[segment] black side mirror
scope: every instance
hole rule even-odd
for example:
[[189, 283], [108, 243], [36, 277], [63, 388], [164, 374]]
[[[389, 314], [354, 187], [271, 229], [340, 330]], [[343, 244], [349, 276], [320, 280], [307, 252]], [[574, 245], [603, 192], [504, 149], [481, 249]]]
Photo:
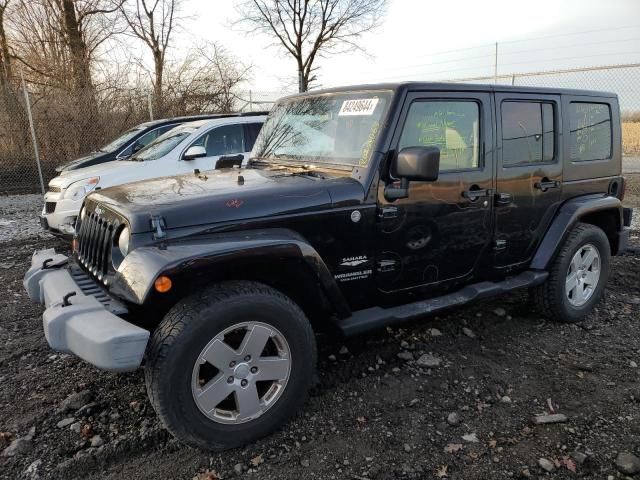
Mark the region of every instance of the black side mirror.
[[428, 146], [430, 147], [408, 147], [401, 150], [395, 157], [392, 162], [390, 171], [392, 176], [401, 180], [400, 188], [394, 185], [389, 185], [385, 190], [385, 195], [387, 199], [392, 200], [402, 198], [406, 198], [408, 194], [409, 181], [437, 181], [439, 173], [440, 151], [438, 147]]

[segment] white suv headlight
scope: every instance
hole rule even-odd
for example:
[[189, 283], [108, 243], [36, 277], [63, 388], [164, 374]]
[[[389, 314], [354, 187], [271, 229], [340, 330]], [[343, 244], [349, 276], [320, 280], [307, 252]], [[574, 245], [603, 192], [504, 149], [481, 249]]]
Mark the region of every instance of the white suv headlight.
[[63, 195], [63, 199], [71, 199], [75, 201], [79, 200], [83, 198], [96, 187], [99, 181], [100, 177], [93, 177], [74, 182], [66, 189]]

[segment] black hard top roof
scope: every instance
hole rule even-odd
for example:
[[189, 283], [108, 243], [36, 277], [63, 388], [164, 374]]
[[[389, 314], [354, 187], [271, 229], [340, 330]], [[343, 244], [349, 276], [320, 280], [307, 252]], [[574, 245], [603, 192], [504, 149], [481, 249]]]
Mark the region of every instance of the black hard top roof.
[[269, 111], [256, 111], [254, 112], [217, 113], [215, 114], [201, 114], [184, 116], [172, 117], [149, 121], [138, 125], [137, 128], [147, 128], [167, 124], [179, 122], [183, 123], [185, 122], [210, 119], [234, 117], [244, 117], [268, 115]]
[[408, 91], [453, 91], [486, 92], [523, 93], [554, 95], [562, 94], [601, 97], [617, 98], [617, 94], [609, 92], [587, 90], [543, 87], [512, 86], [508, 85], [492, 84], [456, 83], [452, 82], [415, 82], [410, 82], [383, 83], [375, 84], [367, 84], [339, 87], [317, 90], [313, 90], [297, 95], [292, 95], [285, 98], [292, 98], [302, 95], [315, 95], [327, 93], [335, 93], [347, 91], [380, 90], [391, 90], [395, 92]]

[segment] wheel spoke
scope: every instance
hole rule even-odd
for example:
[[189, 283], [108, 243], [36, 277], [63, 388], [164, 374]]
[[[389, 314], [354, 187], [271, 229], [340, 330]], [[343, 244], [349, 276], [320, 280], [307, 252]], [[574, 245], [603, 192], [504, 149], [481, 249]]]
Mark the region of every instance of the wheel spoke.
[[196, 394], [196, 399], [201, 409], [205, 410], [206, 412], [210, 412], [215, 409], [217, 405], [225, 399], [232, 391], [232, 386], [228, 384], [225, 375], [221, 374], [204, 386], [204, 388]]
[[571, 292], [577, 285], [578, 283], [577, 274], [578, 273], [574, 272], [568, 276], [566, 280], [565, 287], [567, 294]]
[[201, 357], [216, 367], [221, 370], [227, 367], [232, 360], [235, 360], [238, 355], [234, 350], [221, 340], [216, 339], [202, 354]]
[[271, 330], [260, 325], [253, 325], [245, 335], [240, 350], [242, 356], [249, 355], [256, 359], [260, 357], [271, 334]]
[[581, 249], [576, 252], [572, 258], [571, 263], [572, 270], [575, 272], [579, 269], [583, 262], [582, 255], [582, 249]]
[[574, 300], [581, 302], [583, 299], [584, 301], [585, 293], [585, 288], [584, 283], [578, 282], [578, 283], [576, 287]]
[[595, 287], [598, 281], [599, 277], [599, 272], [597, 271], [588, 271], [587, 273], [586, 271], [585, 283], [593, 287]]
[[259, 370], [257, 376], [257, 380], [261, 381], [272, 380], [281, 380], [287, 377], [289, 370], [289, 358], [271, 357], [263, 357], [257, 364]]
[[242, 420], [251, 418], [257, 415], [261, 411], [261, 407], [255, 382], [251, 382], [244, 388], [237, 388], [235, 391], [236, 402], [238, 411], [238, 419]]
[[583, 259], [583, 264], [588, 268], [592, 266], [597, 255], [595, 248], [590, 248], [587, 252]]

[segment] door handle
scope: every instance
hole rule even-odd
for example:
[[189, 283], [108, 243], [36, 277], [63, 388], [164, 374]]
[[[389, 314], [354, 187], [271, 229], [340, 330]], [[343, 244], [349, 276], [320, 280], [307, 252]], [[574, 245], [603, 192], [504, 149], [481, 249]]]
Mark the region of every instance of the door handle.
[[492, 195], [492, 189], [481, 189], [474, 185], [470, 190], [464, 191], [462, 192], [462, 196], [468, 199], [473, 202], [480, 198], [485, 197]]
[[551, 180], [550, 180], [546, 177], [539, 182], [536, 182], [534, 185], [535, 188], [540, 190], [543, 192], [545, 192], [550, 189], [559, 188], [561, 184], [559, 181]]

